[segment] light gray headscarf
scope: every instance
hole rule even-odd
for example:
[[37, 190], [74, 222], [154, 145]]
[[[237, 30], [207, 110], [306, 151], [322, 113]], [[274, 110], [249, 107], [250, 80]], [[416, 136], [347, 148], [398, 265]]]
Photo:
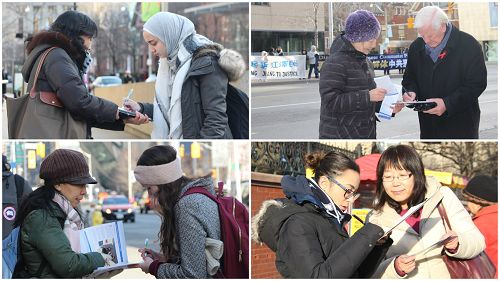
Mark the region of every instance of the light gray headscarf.
[[194, 51], [207, 44], [213, 43], [205, 37], [197, 34], [194, 28], [194, 24], [187, 18], [173, 13], [165, 12], [159, 12], [150, 18], [145, 24], [143, 29], [158, 38], [165, 44], [167, 52], [167, 58], [160, 60], [157, 78], [155, 86], [156, 92], [153, 116], [153, 126], [152, 139], [178, 139], [182, 138], [182, 128], [181, 95], [182, 85], [189, 69]]

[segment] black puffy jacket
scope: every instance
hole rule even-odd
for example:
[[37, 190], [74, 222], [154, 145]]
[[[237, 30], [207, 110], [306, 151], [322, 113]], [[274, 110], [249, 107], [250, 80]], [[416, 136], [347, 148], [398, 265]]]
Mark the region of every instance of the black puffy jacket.
[[[118, 106], [112, 102], [89, 94], [85, 86], [75, 59], [76, 53], [75, 49], [71, 44], [68, 38], [60, 33], [52, 32], [42, 32], [34, 37], [30, 44], [35, 45], [29, 54], [23, 66], [22, 72], [25, 83], [29, 81], [32, 72], [37, 59], [44, 51], [53, 46], [60, 47], [48, 53], [37, 83], [37, 90], [41, 90], [54, 92], [65, 107], [76, 120], [84, 120], [87, 124], [87, 138], [91, 138], [91, 127], [95, 127], [113, 130], [123, 130], [124, 126], [123, 121], [115, 119]], [[32, 86], [30, 82], [27, 89], [31, 89]]]
[[369, 91], [375, 88], [374, 75], [373, 67], [366, 55], [356, 50], [341, 34], [334, 41], [331, 47], [331, 53], [329, 57], [322, 66], [319, 87], [321, 102], [319, 132], [319, 138], [338, 139], [376, 139], [376, 118], [375, 114], [378, 103], [370, 102]]
[[[376, 246], [376, 242], [383, 234], [382, 228], [373, 224], [367, 224], [350, 237], [343, 226], [349, 221], [350, 217], [346, 215], [342, 226], [326, 213], [324, 208], [318, 204], [314, 196], [310, 191], [307, 180], [301, 176], [294, 178], [285, 175], [282, 181], [284, 192], [294, 199], [284, 199], [270, 200], [263, 203], [263, 207], [253, 219], [253, 239], [259, 242], [263, 242], [272, 250], [276, 252], [276, 268], [284, 278], [368, 278], [374, 272], [392, 243], [390, 238], [383, 246]], [[297, 191], [302, 190], [302, 194]]]

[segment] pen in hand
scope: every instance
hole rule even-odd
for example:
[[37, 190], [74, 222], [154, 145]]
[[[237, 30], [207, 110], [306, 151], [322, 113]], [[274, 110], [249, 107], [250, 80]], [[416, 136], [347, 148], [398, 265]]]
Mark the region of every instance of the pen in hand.
[[126, 98], [126, 100], [128, 100], [132, 98], [134, 91], [133, 89], [130, 89]]

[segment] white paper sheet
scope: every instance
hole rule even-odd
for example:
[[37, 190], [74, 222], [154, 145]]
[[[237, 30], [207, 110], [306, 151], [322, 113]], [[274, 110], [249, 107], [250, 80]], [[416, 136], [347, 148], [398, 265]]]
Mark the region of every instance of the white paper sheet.
[[415, 253], [411, 253], [410, 255], [416, 255], [416, 259], [419, 259], [423, 257], [423, 255], [432, 249], [444, 245], [449, 241], [452, 239], [456, 238], [456, 236], [449, 236], [449, 237], [442, 239], [431, 245], [422, 250]]
[[388, 75], [380, 77], [374, 78], [375, 82], [376, 82], [377, 88], [384, 88], [387, 92], [382, 102], [380, 110], [377, 114], [380, 121], [386, 121], [391, 120], [393, 111], [394, 110], [390, 107], [394, 105], [393, 104], [402, 99], [401, 96], [400, 91], [398, 91], [398, 85], [394, 84], [390, 79]]
[[426, 203], [428, 199], [427, 199], [423, 201], [423, 202], [412, 207], [397, 221], [396, 222], [390, 229], [385, 232], [384, 236], [385, 236], [396, 227], [404, 221], [410, 216], [423, 207], [425, 203]]

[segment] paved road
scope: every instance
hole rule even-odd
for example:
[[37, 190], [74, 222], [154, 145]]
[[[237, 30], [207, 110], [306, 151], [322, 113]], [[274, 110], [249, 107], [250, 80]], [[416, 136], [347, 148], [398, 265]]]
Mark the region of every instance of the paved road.
[[[251, 101], [252, 111], [252, 139], [318, 139], [320, 101], [318, 80], [313, 79], [288, 82], [290, 83], [272, 82], [252, 84], [252, 97]], [[487, 64], [488, 72], [488, 86], [484, 93], [480, 96], [479, 101], [481, 110], [480, 139], [497, 139], [498, 135], [498, 75], [497, 64]], [[397, 117], [391, 121], [377, 124], [377, 139], [419, 139], [419, 133], [418, 118], [416, 112], [405, 108]], [[401, 75], [394, 75], [390, 79], [395, 83], [399, 85], [402, 79]]]
[[[161, 223], [160, 217], [152, 212], [147, 213], [149, 214], [142, 214], [136, 213], [136, 219], [135, 223], [129, 223], [131, 222], [124, 223], [124, 230], [127, 243], [127, 254], [129, 262], [138, 262], [142, 261], [138, 249], [144, 247], [144, 242], [146, 238], [148, 238], [150, 247], [158, 251], [159, 249], [158, 235]], [[152, 275], [143, 273], [140, 269], [127, 269], [112, 278], [113, 279], [156, 279]]]

